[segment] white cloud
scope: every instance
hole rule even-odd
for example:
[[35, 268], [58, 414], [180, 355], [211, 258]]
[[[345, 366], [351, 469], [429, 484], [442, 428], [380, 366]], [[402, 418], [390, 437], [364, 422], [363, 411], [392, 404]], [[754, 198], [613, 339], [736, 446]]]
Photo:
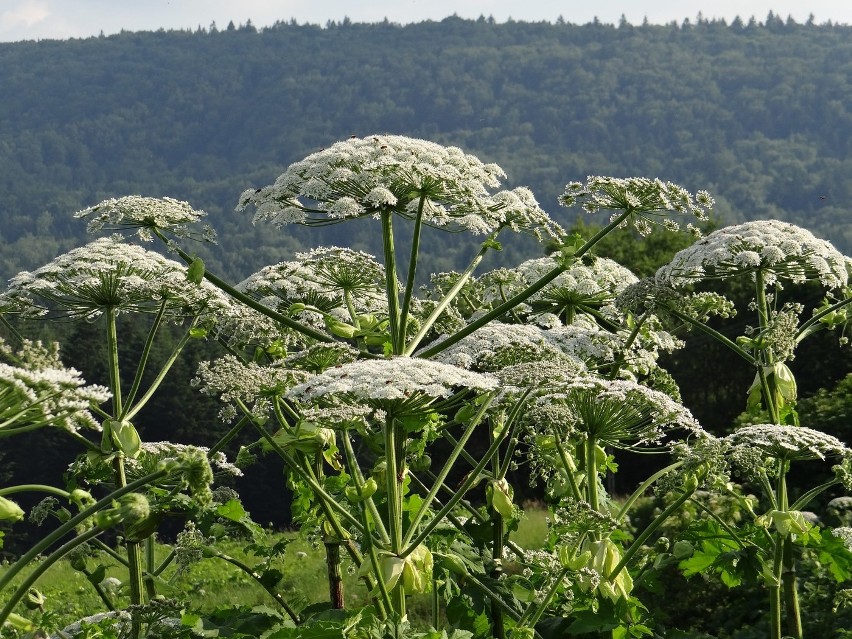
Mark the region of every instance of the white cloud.
[[26, 0], [0, 13], [0, 30], [4, 31], [21, 28], [28, 29], [47, 19], [51, 14], [45, 2], [37, 0]]

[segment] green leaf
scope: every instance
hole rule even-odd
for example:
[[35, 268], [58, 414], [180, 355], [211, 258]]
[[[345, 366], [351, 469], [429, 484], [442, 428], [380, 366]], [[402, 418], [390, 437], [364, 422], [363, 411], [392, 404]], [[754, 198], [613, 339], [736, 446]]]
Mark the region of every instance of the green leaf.
[[235, 522], [239, 522], [243, 520], [247, 514], [239, 500], [232, 499], [227, 502], [218, 506], [216, 510], [217, 514], [225, 518]]

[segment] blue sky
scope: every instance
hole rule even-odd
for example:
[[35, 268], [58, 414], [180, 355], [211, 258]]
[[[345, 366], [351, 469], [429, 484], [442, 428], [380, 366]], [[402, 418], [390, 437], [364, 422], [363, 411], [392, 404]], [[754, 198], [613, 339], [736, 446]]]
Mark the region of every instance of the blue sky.
[[744, 19], [754, 16], [762, 22], [770, 10], [784, 17], [791, 14], [796, 21], [804, 22], [812, 12], [817, 22], [852, 23], [852, 0], [811, 0], [807, 3], [797, 0], [597, 0], [593, 2], [568, 0], [181, 0], [0, 0], [0, 42], [40, 39], [60, 39], [117, 33], [123, 29], [132, 31], [208, 27], [214, 20], [221, 29], [232, 20], [237, 24], [251, 20], [256, 27], [267, 26], [280, 19], [324, 24], [329, 20], [340, 20], [347, 16], [355, 22], [376, 22], [387, 18], [393, 22], [406, 23], [441, 19], [455, 13], [466, 18], [491, 15], [497, 20], [555, 21], [559, 16], [572, 23], [587, 23], [595, 17], [604, 22], [616, 24], [623, 13], [631, 24], [640, 24], [646, 17], [653, 23], [682, 22], [685, 17], [694, 20], [700, 11], [706, 18], [724, 18], [729, 21], [738, 15]]

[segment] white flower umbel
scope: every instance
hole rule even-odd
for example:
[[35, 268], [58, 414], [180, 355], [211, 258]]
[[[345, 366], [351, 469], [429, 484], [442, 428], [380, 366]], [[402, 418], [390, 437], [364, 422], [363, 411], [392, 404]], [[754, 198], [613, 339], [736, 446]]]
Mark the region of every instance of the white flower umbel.
[[846, 455], [850, 450], [838, 439], [823, 432], [804, 427], [772, 424], [760, 424], [741, 428], [725, 438], [726, 442], [734, 449], [756, 449], [771, 457], [781, 460], [811, 460]]
[[264, 267], [238, 284], [237, 289], [253, 296], [271, 308], [285, 312], [295, 303], [307, 305], [323, 312], [329, 312], [337, 308], [347, 308], [350, 303], [353, 312], [386, 312], [387, 304], [384, 298], [384, 269], [371, 255], [350, 249], [334, 247], [320, 247], [309, 252], [296, 254], [297, 260], [284, 262]]
[[852, 527], [836, 527], [831, 532], [833, 536], [841, 540], [848, 551], [852, 552]]
[[688, 215], [703, 221], [707, 219], [707, 212], [713, 207], [714, 201], [706, 191], [700, 191], [693, 197], [687, 190], [671, 182], [664, 182], [658, 179], [638, 178], [618, 178], [598, 176], [589, 176], [585, 184], [581, 182], [570, 182], [560, 198], [560, 203], [569, 207], [580, 204], [585, 212], [593, 214], [603, 210], [615, 211], [614, 215], [629, 211], [628, 218], [624, 219], [625, 224], [630, 221], [641, 235], [647, 235], [654, 225], [660, 225], [668, 230], [677, 231], [680, 223], [668, 217], [669, 213]]
[[544, 395], [536, 399], [534, 405], [540, 408], [542, 415], [558, 415], [562, 423], [542, 424], [550, 430], [573, 437], [594, 439], [601, 446], [609, 445], [622, 448], [662, 443], [670, 431], [676, 430], [692, 434], [699, 434], [704, 432], [688, 409], [679, 404], [663, 393], [626, 380], [610, 380], [589, 376], [561, 385], [557, 392]]
[[465, 370], [461, 368], [440, 362], [408, 357], [398, 357], [390, 359], [361, 360], [341, 365], [309, 378], [286, 393], [288, 398], [304, 402], [323, 401], [341, 401], [349, 403], [362, 403], [397, 416], [413, 411], [417, 412], [437, 398], [448, 398], [459, 390], [470, 389], [480, 393], [497, 389], [497, 380], [490, 376]]
[[88, 231], [92, 233], [104, 230], [134, 230], [142, 241], [152, 241], [154, 230], [167, 232], [178, 237], [195, 237], [211, 242], [215, 240], [215, 233], [211, 227], [205, 226], [200, 233], [192, 233], [190, 226], [198, 222], [206, 216], [205, 212], [193, 209], [189, 203], [167, 197], [161, 198], [145, 197], [136, 195], [105, 200], [96, 205], [77, 212], [74, 217], [88, 220]]
[[848, 280], [847, 259], [828, 242], [815, 237], [808, 231], [792, 224], [775, 220], [763, 220], [723, 228], [711, 233], [691, 246], [678, 252], [669, 263], [657, 271], [656, 278], [659, 283], [673, 287], [688, 286], [701, 279], [723, 279], [761, 271], [766, 286], [785, 281], [797, 284], [810, 280], [819, 280], [825, 287], [833, 289], [845, 286]]
[[488, 233], [502, 226], [518, 230], [529, 230], [542, 237], [553, 237], [562, 232], [540, 208], [528, 190], [520, 189], [491, 196], [490, 190], [498, 188], [505, 173], [495, 164], [487, 164], [456, 147], [447, 147], [420, 139], [394, 135], [377, 135], [340, 141], [291, 165], [271, 186], [247, 190], [241, 195], [237, 209], [256, 206], [255, 221], [270, 221], [279, 226], [291, 223], [319, 225], [391, 211], [404, 217], [414, 218], [424, 198], [423, 223], [439, 228], [464, 229], [478, 234]]
[[95, 319], [108, 308], [118, 312], [157, 312], [164, 302], [168, 316], [181, 317], [213, 312], [222, 313], [230, 307], [228, 300], [218, 289], [203, 281], [199, 284], [188, 281], [185, 266], [139, 246], [122, 242], [119, 236], [100, 239], [64, 254], [33, 272], [23, 272], [11, 279], [8, 290], [0, 296], [0, 310], [36, 317], [52, 312], [65, 317]]
[[553, 340], [550, 332], [531, 325], [511, 324], [493, 322], [488, 324], [436, 355], [434, 360], [452, 365], [484, 372], [494, 372], [506, 366], [525, 362], [557, 360], [575, 372], [583, 370], [585, 366], [579, 357], [574, 356], [573, 351], [561, 349]]
[[[630, 270], [607, 258], [592, 258], [574, 264], [527, 301], [537, 313], [549, 312], [564, 317], [568, 323], [577, 312], [601, 309], [605, 315], [612, 316], [616, 313], [611, 303], [626, 287], [636, 282], [637, 278]], [[520, 264], [516, 269], [527, 283], [535, 282], [558, 265], [558, 261], [554, 256], [529, 260]]]
[[262, 366], [253, 362], [246, 363], [232, 355], [226, 355], [216, 360], [200, 362], [196, 375], [191, 384], [204, 394], [218, 397], [227, 406], [219, 415], [227, 422], [235, 415], [234, 405], [238, 404], [247, 407], [254, 415], [262, 416], [270, 409], [272, 398], [283, 396], [288, 390], [307, 377], [307, 373], [273, 366]]
[[39, 343], [26, 342], [21, 350], [15, 353], [0, 341], [0, 352], [16, 364], [0, 363], [0, 437], [21, 433], [45, 426], [59, 427], [74, 432], [84, 427], [99, 429], [99, 425], [90, 413], [89, 408], [107, 401], [111, 396], [107, 388], [96, 385], [87, 385], [79, 372], [72, 368], [64, 367], [58, 357], [58, 345], [48, 348]]

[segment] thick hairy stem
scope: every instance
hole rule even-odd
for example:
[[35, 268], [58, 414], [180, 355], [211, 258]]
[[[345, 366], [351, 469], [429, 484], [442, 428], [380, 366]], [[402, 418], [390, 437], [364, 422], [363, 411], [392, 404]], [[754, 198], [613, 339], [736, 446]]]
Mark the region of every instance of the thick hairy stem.
[[395, 347], [395, 352], [401, 353], [405, 352], [408, 319], [411, 301], [415, 285], [418, 256], [423, 220], [423, 213], [426, 200], [426, 195], [422, 194], [419, 200], [418, 209], [416, 214], [407, 274], [407, 279], [400, 316], [400, 327], [399, 344]]
[[[403, 546], [402, 496], [405, 469], [404, 450], [404, 442], [405, 432], [392, 415], [388, 414], [384, 428], [385, 459], [386, 465], [386, 493], [388, 517], [387, 528], [390, 539], [391, 552], [398, 557], [402, 554]], [[401, 617], [405, 615], [405, 590], [403, 581], [401, 578], [391, 593], [394, 612]], [[377, 574], [377, 578], [382, 579], [381, 574]]]
[[[322, 342], [331, 342], [335, 340], [328, 335], [315, 330], [277, 312], [238, 290], [220, 278], [205, 270], [203, 277], [226, 294], [268, 317], [301, 334]], [[153, 229], [153, 233], [165, 244], [169, 245], [186, 264], [192, 263], [194, 258], [172, 243], [157, 229]]]
[[795, 560], [793, 553], [793, 544], [791, 536], [787, 535], [784, 539], [782, 551], [782, 583], [786, 620], [786, 634], [795, 639], [802, 639], [803, 635], [800, 606], [797, 589], [797, 578]]
[[[405, 348], [404, 354], [409, 355], [413, 354], [416, 349], [443, 312], [456, 297], [470, 278], [488, 250], [492, 247], [493, 243], [501, 230], [497, 230], [482, 244], [479, 251], [468, 266], [455, 283], [443, 297], [423, 323], [419, 331]], [[472, 307], [476, 305], [469, 302]]]
[[400, 323], [399, 289], [397, 275], [392, 218], [393, 212], [385, 210], [381, 214], [385, 275], [386, 294], [388, 305], [390, 338], [394, 354], [401, 354], [403, 350], [399, 349], [400, 335], [403, 330]]

